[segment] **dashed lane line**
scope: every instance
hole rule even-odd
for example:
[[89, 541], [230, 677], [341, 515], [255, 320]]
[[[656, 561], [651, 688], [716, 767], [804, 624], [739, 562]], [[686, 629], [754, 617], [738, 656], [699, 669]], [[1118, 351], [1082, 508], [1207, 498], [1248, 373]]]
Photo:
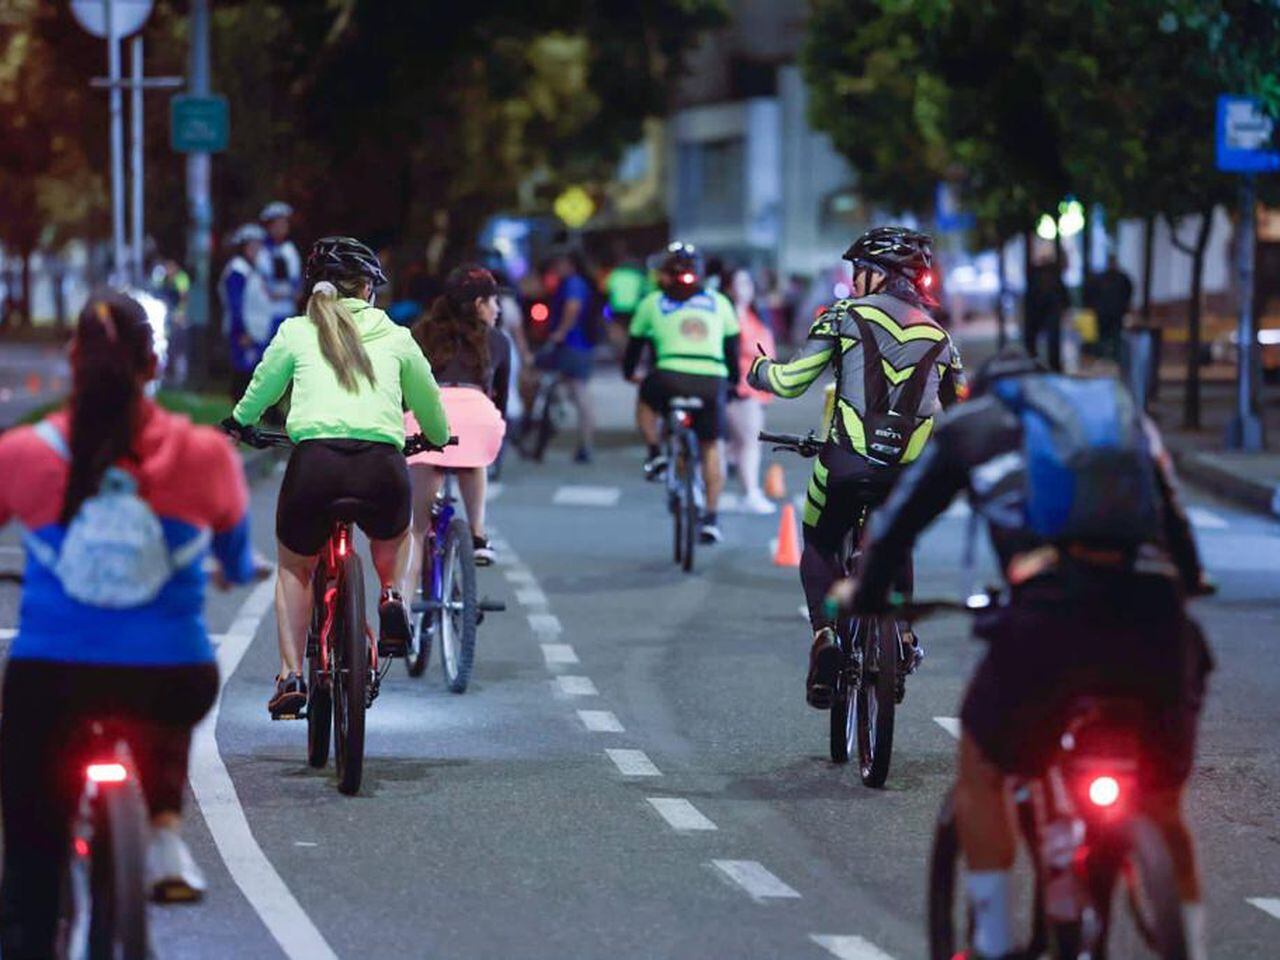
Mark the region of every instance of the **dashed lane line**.
[[759, 862], [746, 860], [711, 860], [712, 866], [728, 879], [746, 892], [755, 900], [780, 899], [799, 899], [801, 894], [772, 873]]
[[960, 733], [960, 723], [959, 718], [953, 717], [934, 717], [933, 721], [954, 738], [959, 739]]
[[1246, 902], [1276, 919], [1280, 919], [1280, 899], [1274, 898], [1248, 898]]
[[555, 678], [557, 687], [562, 694], [569, 696], [598, 696], [599, 692], [590, 677], [575, 675], [560, 675]]
[[623, 776], [650, 777], [661, 776], [661, 772], [643, 751], [636, 749], [613, 748], [605, 751]]
[[1228, 521], [1220, 515], [1206, 508], [1198, 506], [1189, 506], [1187, 510], [1188, 518], [1193, 526], [1200, 529], [1225, 529], [1229, 527]]
[[571, 645], [559, 643], [542, 643], [541, 647], [545, 661], [548, 666], [580, 663], [579, 658]]
[[852, 935], [829, 935], [811, 934], [810, 939], [840, 960], [894, 960], [891, 956], [860, 936]]
[[[289, 960], [337, 960], [337, 956], [286, 885], [256, 841], [217, 745], [216, 732], [221, 703], [221, 698], [193, 733], [189, 778], [192, 790], [217, 848], [231, 876]], [[249, 595], [216, 651], [223, 690], [254, 639], [259, 624], [273, 603], [275, 584], [273, 579], [258, 585]]]
[[504, 571], [504, 577], [510, 582], [514, 584], [527, 585], [532, 585], [536, 584], [536, 579], [534, 574], [526, 567], [514, 567]]
[[547, 596], [540, 587], [535, 584], [515, 589], [515, 597], [518, 603], [525, 607], [546, 608], [548, 604]]
[[650, 797], [645, 799], [663, 819], [676, 831], [714, 831], [718, 829], [716, 824], [702, 813], [689, 801], [683, 798], [667, 797]]
[[16, 628], [0, 628], [0, 642], [10, 641], [17, 636], [17, 632]]
[[556, 505], [606, 507], [613, 507], [618, 503], [621, 493], [620, 488], [588, 485], [568, 485], [557, 488], [551, 502]]
[[544, 611], [527, 614], [527, 619], [533, 632], [540, 637], [556, 636], [562, 633], [563, 629], [559, 618], [553, 614]]
[[577, 713], [587, 730], [591, 732], [608, 733], [621, 733], [625, 731], [623, 726], [614, 713], [606, 710], [578, 710]]

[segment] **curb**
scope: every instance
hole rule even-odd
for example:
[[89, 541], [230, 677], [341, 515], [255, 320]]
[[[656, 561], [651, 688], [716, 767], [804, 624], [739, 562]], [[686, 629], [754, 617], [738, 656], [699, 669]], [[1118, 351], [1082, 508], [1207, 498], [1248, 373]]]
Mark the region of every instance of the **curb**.
[[1171, 452], [1180, 474], [1189, 481], [1216, 495], [1232, 501], [1251, 510], [1280, 519], [1280, 484], [1273, 484], [1240, 476], [1200, 451], [1185, 449], [1172, 448]]

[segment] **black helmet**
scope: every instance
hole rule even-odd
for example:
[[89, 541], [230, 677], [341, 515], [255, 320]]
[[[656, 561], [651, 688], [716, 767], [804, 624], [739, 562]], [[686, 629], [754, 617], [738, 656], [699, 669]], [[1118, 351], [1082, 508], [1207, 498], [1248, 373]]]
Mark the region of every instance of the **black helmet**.
[[702, 277], [705, 268], [702, 256], [694, 245], [677, 240], [672, 242], [658, 255], [656, 267], [659, 271], [677, 273], [692, 273], [697, 280]]
[[921, 299], [931, 306], [936, 306], [938, 302], [933, 292], [935, 280], [933, 273], [933, 241], [929, 235], [902, 227], [884, 226], [874, 228], [861, 236], [846, 251], [843, 258], [856, 266], [860, 263], [877, 267], [891, 276], [898, 276], [907, 279]]
[[325, 280], [333, 282], [369, 281], [375, 287], [386, 284], [388, 280], [374, 251], [362, 242], [350, 237], [325, 237], [315, 242], [309, 251], [305, 266], [306, 285], [310, 286]]

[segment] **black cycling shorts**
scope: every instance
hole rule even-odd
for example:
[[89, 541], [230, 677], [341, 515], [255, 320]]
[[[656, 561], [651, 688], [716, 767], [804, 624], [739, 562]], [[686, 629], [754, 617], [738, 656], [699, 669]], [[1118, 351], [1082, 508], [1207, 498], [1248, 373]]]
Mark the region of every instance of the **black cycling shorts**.
[[970, 682], [961, 709], [962, 727], [990, 760], [1007, 773], [1030, 777], [1039, 773], [1055, 753], [1072, 701], [1083, 696], [1112, 696], [1140, 701], [1146, 708], [1139, 775], [1151, 787], [1180, 786], [1189, 776], [1194, 758], [1195, 734], [1211, 659], [1200, 628], [1182, 613], [1181, 601], [1170, 584], [1139, 587], [1111, 597], [1063, 602], [1018, 602], [988, 619], [981, 631], [990, 646]]
[[373, 540], [391, 540], [406, 531], [411, 517], [411, 490], [406, 462], [400, 450], [390, 443], [348, 440], [308, 440], [297, 444], [289, 461], [277, 503], [276, 532], [279, 540], [287, 549], [304, 556], [317, 555], [329, 537], [336, 519], [352, 520]]
[[690, 374], [664, 370], [654, 370], [645, 378], [640, 387], [640, 399], [647, 406], [665, 416], [671, 399], [678, 397], [697, 397], [703, 401], [703, 409], [691, 411], [695, 435], [702, 441], [713, 441], [727, 436], [725, 412], [727, 388], [727, 379], [722, 377]]

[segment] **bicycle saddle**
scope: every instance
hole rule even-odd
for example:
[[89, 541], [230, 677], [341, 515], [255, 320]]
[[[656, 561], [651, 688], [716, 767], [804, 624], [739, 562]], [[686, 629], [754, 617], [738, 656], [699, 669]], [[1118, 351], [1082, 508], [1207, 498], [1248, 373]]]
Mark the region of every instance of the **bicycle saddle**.
[[670, 409], [676, 411], [683, 411], [701, 410], [704, 406], [704, 401], [698, 397], [675, 397], [670, 400]]
[[366, 501], [355, 498], [339, 498], [328, 504], [327, 513], [330, 520], [334, 522], [350, 523], [356, 521], [359, 516], [363, 514], [367, 506]]

